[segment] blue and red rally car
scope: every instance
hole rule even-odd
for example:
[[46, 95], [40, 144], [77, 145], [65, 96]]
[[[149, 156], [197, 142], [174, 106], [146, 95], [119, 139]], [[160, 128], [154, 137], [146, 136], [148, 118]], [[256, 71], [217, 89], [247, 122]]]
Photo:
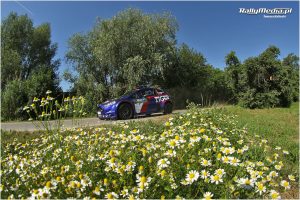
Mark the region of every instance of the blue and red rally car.
[[117, 99], [107, 101], [103, 103], [98, 105], [98, 117], [101, 119], [122, 119], [120, 120], [130, 119], [139, 115], [149, 115], [153, 113], [162, 112], [166, 114], [172, 113], [172, 102], [169, 95], [165, 92], [158, 88], [144, 87], [145, 88], [140, 88], [124, 94], [124, 95]]

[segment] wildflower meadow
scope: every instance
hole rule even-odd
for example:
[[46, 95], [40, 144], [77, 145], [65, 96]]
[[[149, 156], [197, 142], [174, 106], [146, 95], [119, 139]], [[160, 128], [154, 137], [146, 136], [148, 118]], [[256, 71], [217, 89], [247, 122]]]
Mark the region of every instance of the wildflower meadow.
[[153, 123], [142, 124], [131, 122], [110, 126], [83, 128], [64, 129], [43, 133], [38, 137], [24, 142], [12, 141], [0, 147], [2, 155], [1, 162], [1, 198], [17, 199], [24, 198], [34, 199], [39, 198], [54, 198], [65, 199], [69, 198], [98, 199], [159, 199], [180, 199], [184, 198], [191, 199], [264, 198], [280, 199], [283, 192], [287, 191], [298, 182], [298, 175], [293, 172], [287, 173], [282, 158], [290, 156], [289, 152], [282, 147], [273, 148], [269, 145], [267, 140], [258, 136], [251, 137], [246, 129], [238, 128], [236, 124], [237, 117], [223, 112], [216, 108], [201, 109], [192, 105], [186, 113], [172, 116], [165, 122], [157, 125]]

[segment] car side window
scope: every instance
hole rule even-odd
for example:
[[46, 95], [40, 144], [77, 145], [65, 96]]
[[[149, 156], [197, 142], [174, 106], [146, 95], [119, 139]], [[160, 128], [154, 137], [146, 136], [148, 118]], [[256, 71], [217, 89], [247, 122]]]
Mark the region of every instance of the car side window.
[[160, 95], [164, 93], [161, 89], [156, 89], [157, 96], [158, 95]]
[[147, 96], [153, 96], [154, 94], [154, 90], [152, 89], [148, 89], [144, 91], [144, 95]]
[[132, 96], [133, 98], [138, 99], [143, 97], [143, 91], [139, 91], [135, 92]]

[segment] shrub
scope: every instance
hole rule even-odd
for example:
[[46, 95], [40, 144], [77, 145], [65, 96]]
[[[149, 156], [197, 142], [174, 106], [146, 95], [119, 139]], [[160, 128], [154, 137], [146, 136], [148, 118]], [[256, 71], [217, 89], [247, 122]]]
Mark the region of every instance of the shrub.
[[22, 119], [26, 118], [26, 115], [22, 112], [22, 108], [24, 104], [26, 104], [27, 100], [27, 96], [25, 91], [24, 82], [15, 80], [8, 83], [1, 96], [1, 120]]
[[245, 92], [246, 93], [241, 94], [239, 104], [244, 107], [253, 109], [256, 108], [272, 108], [278, 106], [280, 101], [279, 97], [280, 93], [278, 91], [274, 90], [267, 93], [259, 93], [254, 89], [250, 89]]

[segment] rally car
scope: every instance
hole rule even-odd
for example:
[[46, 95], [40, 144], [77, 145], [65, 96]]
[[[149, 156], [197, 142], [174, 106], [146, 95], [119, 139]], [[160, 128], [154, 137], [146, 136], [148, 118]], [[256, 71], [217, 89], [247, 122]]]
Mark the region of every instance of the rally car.
[[157, 88], [147, 87], [139, 88], [135, 90], [126, 93], [118, 99], [110, 100], [98, 105], [98, 117], [101, 119], [122, 119], [120, 120], [130, 119], [139, 115], [150, 115], [153, 113], [164, 112], [162, 113], [167, 114], [172, 113], [172, 102], [169, 95], [161, 89]]

